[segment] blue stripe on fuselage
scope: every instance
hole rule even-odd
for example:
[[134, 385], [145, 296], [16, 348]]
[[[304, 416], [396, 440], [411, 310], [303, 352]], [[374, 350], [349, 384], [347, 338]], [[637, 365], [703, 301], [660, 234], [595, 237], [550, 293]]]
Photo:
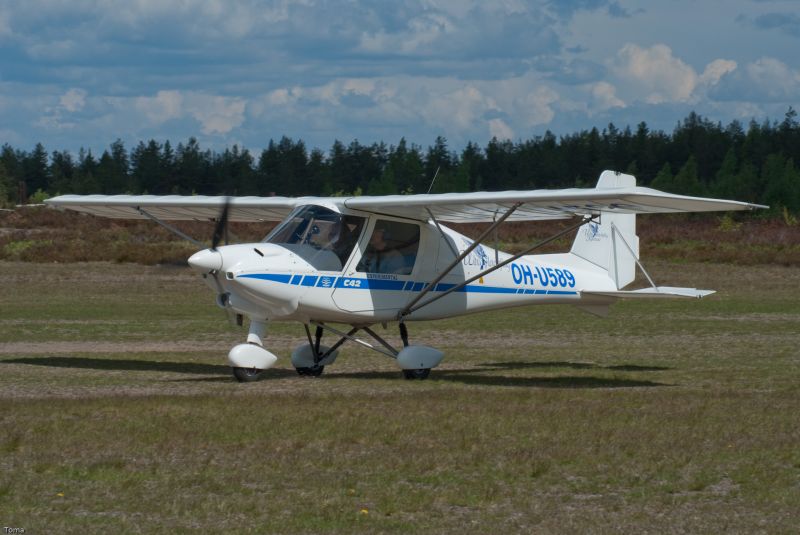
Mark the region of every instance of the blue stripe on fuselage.
[[[345, 277], [325, 276], [278, 274], [245, 274], [238, 277], [243, 278], [251, 278], [286, 284], [300, 285], [307, 287], [315, 287], [360, 290], [401, 291], [419, 292], [430, 283], [420, 282], [363, 278], [357, 277]], [[579, 292], [569, 290], [531, 289], [524, 289], [479, 285], [468, 285], [459, 289], [455, 292], [494, 294], [546, 295], [575, 295]], [[433, 292], [444, 292], [456, 286], [456, 284], [438, 283]]]
[[245, 274], [238, 277], [241, 278], [250, 278], [270, 281], [275, 282], [288, 284], [291, 279], [291, 275], [285, 274]]
[[317, 282], [318, 278], [319, 277], [310, 275], [305, 275], [301, 283], [302, 286], [313, 287]]

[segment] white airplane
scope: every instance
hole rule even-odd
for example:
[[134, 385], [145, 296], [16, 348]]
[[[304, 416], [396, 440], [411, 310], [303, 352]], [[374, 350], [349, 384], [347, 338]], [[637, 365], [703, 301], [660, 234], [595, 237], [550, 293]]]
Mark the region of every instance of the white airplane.
[[[607, 315], [609, 305], [621, 298], [703, 297], [714, 291], [657, 286], [639, 261], [639, 244], [635, 229], [636, 214], [758, 209], [764, 206], [740, 202], [675, 195], [637, 186], [634, 176], [604, 170], [595, 188], [575, 189], [348, 197], [235, 197], [120, 195], [64, 195], [44, 201], [49, 205], [111, 218], [150, 219], [204, 248], [187, 260], [215, 292], [217, 304], [235, 312], [240, 325], [245, 315], [250, 319], [247, 341], [232, 348], [227, 356], [237, 381], [254, 381], [277, 362], [277, 356], [264, 347], [268, 321], [299, 321], [304, 325], [308, 341], [295, 349], [290, 360], [300, 375], [317, 376], [337, 358], [340, 346], [349, 340], [393, 358], [408, 379], [423, 379], [443, 360], [443, 353], [432, 347], [410, 344], [406, 322], [444, 318], [508, 307], [538, 304], [569, 304], [598, 315]], [[518, 254], [503, 253], [482, 243], [505, 222], [572, 218], [575, 224]], [[220, 246], [228, 222], [282, 221], [261, 242]], [[211, 220], [217, 222], [210, 249], [169, 224], [168, 220]], [[577, 234], [568, 253], [530, 255], [539, 247], [577, 229]], [[396, 349], [373, 330], [374, 325], [398, 322], [403, 348]], [[486, 222], [488, 226], [474, 241], [440, 223]], [[637, 265], [652, 286], [634, 290], [622, 289], [634, 281]], [[332, 345], [321, 344], [326, 331], [339, 337]], [[359, 330], [372, 338], [373, 343], [354, 337]], [[346, 333], [330, 324], [350, 324]]]

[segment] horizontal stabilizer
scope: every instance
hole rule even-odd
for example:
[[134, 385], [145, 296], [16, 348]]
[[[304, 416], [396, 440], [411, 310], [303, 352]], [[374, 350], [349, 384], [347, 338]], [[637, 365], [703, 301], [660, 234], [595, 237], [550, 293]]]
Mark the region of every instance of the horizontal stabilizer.
[[591, 296], [598, 296], [618, 298], [700, 298], [715, 293], [715, 290], [706, 290], [691, 288], [667, 287], [660, 286], [627, 291], [585, 291], [581, 292], [582, 295]]

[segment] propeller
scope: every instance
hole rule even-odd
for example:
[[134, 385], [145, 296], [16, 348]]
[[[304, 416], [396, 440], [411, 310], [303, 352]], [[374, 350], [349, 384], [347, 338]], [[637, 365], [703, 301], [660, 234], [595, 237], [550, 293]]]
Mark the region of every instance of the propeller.
[[231, 196], [226, 196], [224, 204], [216, 223], [212, 237], [211, 251], [215, 251], [223, 237], [227, 246], [228, 242], [228, 221], [231, 202]]
[[[230, 205], [232, 200], [230, 196], [226, 196], [224, 204], [216, 223], [212, 236], [211, 250], [216, 251], [223, 238], [226, 246], [228, 243], [228, 224]], [[225, 310], [228, 321], [231, 325], [239, 324], [238, 317], [234, 320], [234, 313], [232, 309], [227, 306], [230, 293], [226, 293], [218, 277], [218, 271], [213, 269], [210, 273], [217, 288], [217, 304]]]
[[231, 325], [235, 321], [237, 325], [242, 326], [243, 319], [240, 314], [236, 314], [229, 306], [230, 293], [226, 291], [219, 277], [219, 273], [224, 267], [224, 261], [222, 253], [217, 250], [223, 237], [226, 245], [228, 244], [228, 227], [230, 208], [232, 198], [227, 196], [216, 220], [211, 242], [211, 247], [197, 252], [188, 259], [189, 266], [201, 272], [204, 278], [210, 275], [213, 280], [213, 284], [217, 292], [216, 304], [225, 310]]

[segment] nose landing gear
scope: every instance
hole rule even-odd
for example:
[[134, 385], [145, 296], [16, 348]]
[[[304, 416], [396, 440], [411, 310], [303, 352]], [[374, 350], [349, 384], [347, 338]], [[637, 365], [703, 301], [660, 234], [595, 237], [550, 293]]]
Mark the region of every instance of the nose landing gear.
[[239, 382], [253, 382], [258, 380], [263, 374], [264, 370], [259, 369], [255, 368], [251, 368], [233, 367], [232, 370], [234, 378]]
[[233, 347], [228, 354], [228, 359], [231, 365], [234, 378], [240, 382], [252, 382], [258, 380], [264, 371], [274, 365], [277, 360], [276, 356], [264, 348], [262, 342], [266, 329], [266, 320], [259, 320], [251, 319], [247, 342]]

